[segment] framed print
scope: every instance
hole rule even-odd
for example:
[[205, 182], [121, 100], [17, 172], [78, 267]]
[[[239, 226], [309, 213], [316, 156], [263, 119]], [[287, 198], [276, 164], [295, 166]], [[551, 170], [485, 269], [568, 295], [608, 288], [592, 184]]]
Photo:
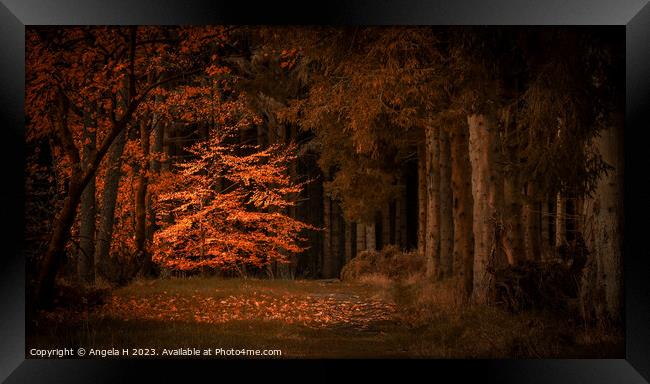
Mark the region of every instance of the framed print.
[[440, 2], [330, 2], [317, 5], [130, 1], [3, 1], [0, 10], [1, 77], [4, 140], [3, 234], [0, 378], [9, 382], [135, 382], [134, 370], [150, 380], [168, 379], [173, 374], [232, 372], [250, 380], [293, 374], [296, 365], [335, 381], [346, 371], [360, 378], [394, 371], [406, 377], [425, 374], [514, 383], [646, 383], [650, 377], [650, 294], [645, 230], [648, 214], [646, 130], [650, 100], [650, 7], [642, 0], [619, 2], [554, 1]]

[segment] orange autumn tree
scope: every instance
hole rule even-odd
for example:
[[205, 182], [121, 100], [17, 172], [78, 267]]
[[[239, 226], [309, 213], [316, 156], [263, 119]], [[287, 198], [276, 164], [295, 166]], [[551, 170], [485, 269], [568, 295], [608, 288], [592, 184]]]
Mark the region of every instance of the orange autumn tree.
[[[275, 145], [262, 149], [257, 146], [245, 146], [246, 153], [242, 154], [242, 146], [227, 143], [236, 133], [235, 129], [221, 128], [212, 130], [207, 140], [195, 144], [186, 150], [193, 155], [193, 160], [177, 163], [178, 171], [171, 174], [158, 198], [159, 207], [157, 220], [162, 228], [155, 234], [153, 260], [164, 267], [180, 270], [190, 270], [203, 267], [213, 267], [241, 271], [244, 266], [264, 267], [273, 262], [288, 262], [288, 255], [305, 251], [303, 232], [313, 227], [286, 214], [285, 208], [295, 205], [290, 196], [299, 194], [305, 183], [294, 182], [288, 171], [290, 162], [295, 160], [296, 146]], [[173, 222], [165, 222], [171, 216]]]
[[[141, 127], [145, 138], [151, 127], [142, 109], [161, 87], [172, 87], [207, 73], [212, 73], [221, 66], [219, 53], [227, 50], [228, 26], [205, 27], [105, 26], [101, 27], [33, 27], [26, 31], [26, 137], [29, 144], [49, 143], [57, 178], [56, 184], [62, 186], [61, 201], [52, 216], [53, 224], [43, 251], [35, 258], [36, 272], [29, 281], [30, 297], [33, 307], [46, 307], [52, 303], [56, 276], [67, 258], [67, 249], [72, 240], [72, 231], [80, 211], [81, 219], [91, 225], [78, 225], [88, 233], [80, 233], [82, 249], [93, 244], [95, 214], [88, 207], [95, 207], [93, 190], [103, 183], [96, 183], [99, 170], [107, 166], [105, 160], [129, 130]], [[80, 253], [87, 257], [83, 280], [94, 281], [92, 253], [86, 250]], [[101, 215], [112, 219], [112, 214]]]

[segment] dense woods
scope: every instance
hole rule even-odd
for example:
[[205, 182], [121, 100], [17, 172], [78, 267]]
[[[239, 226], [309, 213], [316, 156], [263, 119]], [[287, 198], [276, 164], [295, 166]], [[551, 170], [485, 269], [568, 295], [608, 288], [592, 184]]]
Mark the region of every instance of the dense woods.
[[581, 319], [621, 321], [624, 87], [624, 50], [622, 36], [606, 29], [485, 27], [249, 27], [241, 26], [173, 27], [132, 26], [128, 27], [31, 27], [27, 29], [26, 129], [28, 145], [27, 182], [28, 293], [33, 309], [51, 308], [63, 280], [88, 287], [104, 282], [119, 287], [141, 278], [203, 276], [282, 279], [338, 279], [372, 256], [396, 252], [422, 262], [423, 279], [446, 284], [454, 298], [463, 303], [520, 308], [578, 304]]

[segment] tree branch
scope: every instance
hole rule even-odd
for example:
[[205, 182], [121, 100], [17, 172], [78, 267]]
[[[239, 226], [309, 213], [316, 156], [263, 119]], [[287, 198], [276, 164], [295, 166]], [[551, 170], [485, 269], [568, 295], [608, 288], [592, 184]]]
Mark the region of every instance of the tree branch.
[[79, 151], [75, 144], [67, 123], [67, 113], [69, 105], [66, 99], [61, 92], [58, 99], [57, 108], [58, 118], [56, 119], [58, 124], [58, 136], [67, 154], [70, 158], [73, 168], [80, 166], [80, 158]]
[[135, 64], [135, 54], [136, 48], [137, 30], [137, 26], [130, 26], [130, 38], [129, 69], [129, 101], [134, 100], [136, 93], [136, 87]]
[[184, 77], [186, 76], [190, 76], [197, 73], [201, 72], [202, 68], [200, 68], [188, 72], [184, 72], [158, 81], [154, 83], [149, 85], [142, 93], [138, 98], [138, 99], [142, 100], [147, 96], [149, 92], [158, 87], [165, 84]]

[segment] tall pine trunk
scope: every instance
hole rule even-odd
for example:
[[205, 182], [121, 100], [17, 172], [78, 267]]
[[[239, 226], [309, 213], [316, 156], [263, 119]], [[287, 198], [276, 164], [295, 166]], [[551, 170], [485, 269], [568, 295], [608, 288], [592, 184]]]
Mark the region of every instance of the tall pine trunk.
[[567, 220], [566, 211], [566, 200], [564, 195], [560, 192], [558, 192], [556, 197], [555, 236], [555, 246], [558, 247], [566, 243], [566, 224]]
[[328, 278], [332, 278], [337, 277], [339, 268], [340, 260], [342, 256], [342, 224], [342, 220], [340, 212], [340, 207], [338, 201], [331, 201], [331, 242], [330, 259], [329, 263], [326, 263], [327, 268], [327, 272], [326, 274]]
[[366, 232], [366, 249], [369, 251], [376, 251], [377, 249], [376, 236], [376, 229], [375, 220], [373, 220], [370, 224], [366, 224], [365, 226]]
[[589, 291], [592, 302], [588, 302], [589, 307], [596, 308], [596, 315], [602, 316], [603, 312], [606, 317], [617, 321], [621, 321], [622, 298], [623, 208], [623, 168], [624, 164], [623, 147], [623, 134], [624, 118], [623, 113], [616, 115], [612, 126], [602, 132], [600, 136], [594, 140], [594, 145], [606, 163], [613, 167], [606, 174], [601, 176], [592, 198], [585, 200], [584, 211], [588, 225], [585, 231], [585, 238], [590, 254], [589, 267], [595, 271], [594, 276], [585, 288]]
[[541, 205], [535, 190], [535, 185], [532, 183], [528, 183], [527, 190], [527, 199], [524, 206], [525, 218], [525, 238], [526, 258], [529, 260], [537, 261], [541, 260]]
[[426, 249], [427, 205], [427, 191], [426, 168], [426, 152], [424, 143], [422, 143], [417, 147], [418, 169], [418, 209], [417, 242], [418, 252], [424, 257]]
[[390, 214], [391, 208], [390, 210], [391, 203], [389, 202], [384, 205], [381, 213], [382, 223], [382, 228], [381, 245], [383, 249], [391, 243], [390, 239], [391, 235], [391, 223]]
[[362, 222], [357, 222], [356, 225], [356, 248], [357, 254], [361, 252], [366, 250], [366, 231], [365, 224], [361, 223]]
[[471, 165], [469, 159], [468, 126], [463, 122], [456, 127], [451, 135], [452, 187], [454, 202], [453, 206], [454, 220], [454, 269], [461, 281], [460, 289], [463, 299], [467, 300], [471, 297], [473, 286], [473, 254], [474, 250], [473, 227], [473, 206], [471, 182]]
[[[289, 255], [288, 274], [289, 279], [294, 279], [297, 272], [298, 260], [299, 256], [293, 253]], [[298, 183], [298, 165], [299, 159], [293, 159], [289, 165], [289, 173], [292, 181]], [[297, 125], [290, 125], [289, 136], [286, 143], [297, 142]], [[298, 209], [297, 205], [293, 205], [288, 208], [288, 215], [292, 218], [298, 218]], [[295, 202], [299, 199], [299, 193], [290, 195], [291, 200]]]
[[439, 277], [440, 269], [440, 179], [439, 145], [439, 128], [429, 125], [426, 129], [425, 151], [426, 155], [426, 189], [427, 195], [425, 250], [425, 257], [427, 261], [427, 275], [436, 279]]
[[349, 262], [352, 258], [354, 254], [354, 240], [353, 235], [354, 237], [353, 229], [354, 225], [353, 222], [345, 220], [343, 224], [345, 229], [344, 230], [345, 246], [344, 259], [344, 263]]
[[540, 248], [541, 258], [542, 260], [546, 260], [550, 258], [551, 251], [550, 248], [551, 244], [550, 229], [550, 223], [551, 213], [549, 209], [549, 202], [546, 196], [541, 199], [541, 223], [540, 240], [541, 244]]
[[[394, 215], [394, 242], [396, 246], [400, 249], [404, 249], [404, 247], [401, 230], [403, 218], [402, 215], [403, 215], [402, 195], [401, 197], [401, 193], [395, 201], [394, 206], [395, 211]], [[402, 186], [400, 186], [400, 191], [402, 190]]]
[[323, 248], [321, 270], [322, 277], [327, 278], [331, 277], [332, 271], [332, 252], [333, 254], [332, 245], [332, 229], [331, 200], [329, 196], [325, 193], [323, 197]]
[[452, 276], [453, 266], [453, 198], [451, 182], [451, 152], [449, 132], [443, 128], [440, 135], [440, 231], [440, 266], [441, 276], [446, 278]]
[[512, 265], [518, 264], [525, 259], [524, 238], [524, 233], [522, 213], [522, 200], [521, 187], [517, 175], [509, 174], [504, 177], [504, 194], [505, 214], [503, 219], [505, 232], [502, 238], [504, 242], [504, 248], [508, 262]]
[[473, 278], [474, 296], [478, 303], [486, 303], [489, 299], [489, 295], [492, 291], [493, 280], [492, 275], [488, 272], [493, 262], [493, 254], [494, 224], [493, 220], [495, 199], [495, 166], [493, 149], [495, 125], [483, 114], [469, 115], [467, 120], [469, 128], [469, 151], [472, 170], [473, 222], [474, 244], [474, 255]]
[[395, 203], [395, 244], [402, 250], [406, 249], [407, 245], [407, 229], [406, 206], [406, 188], [404, 184], [400, 184], [399, 189], [399, 195]]

